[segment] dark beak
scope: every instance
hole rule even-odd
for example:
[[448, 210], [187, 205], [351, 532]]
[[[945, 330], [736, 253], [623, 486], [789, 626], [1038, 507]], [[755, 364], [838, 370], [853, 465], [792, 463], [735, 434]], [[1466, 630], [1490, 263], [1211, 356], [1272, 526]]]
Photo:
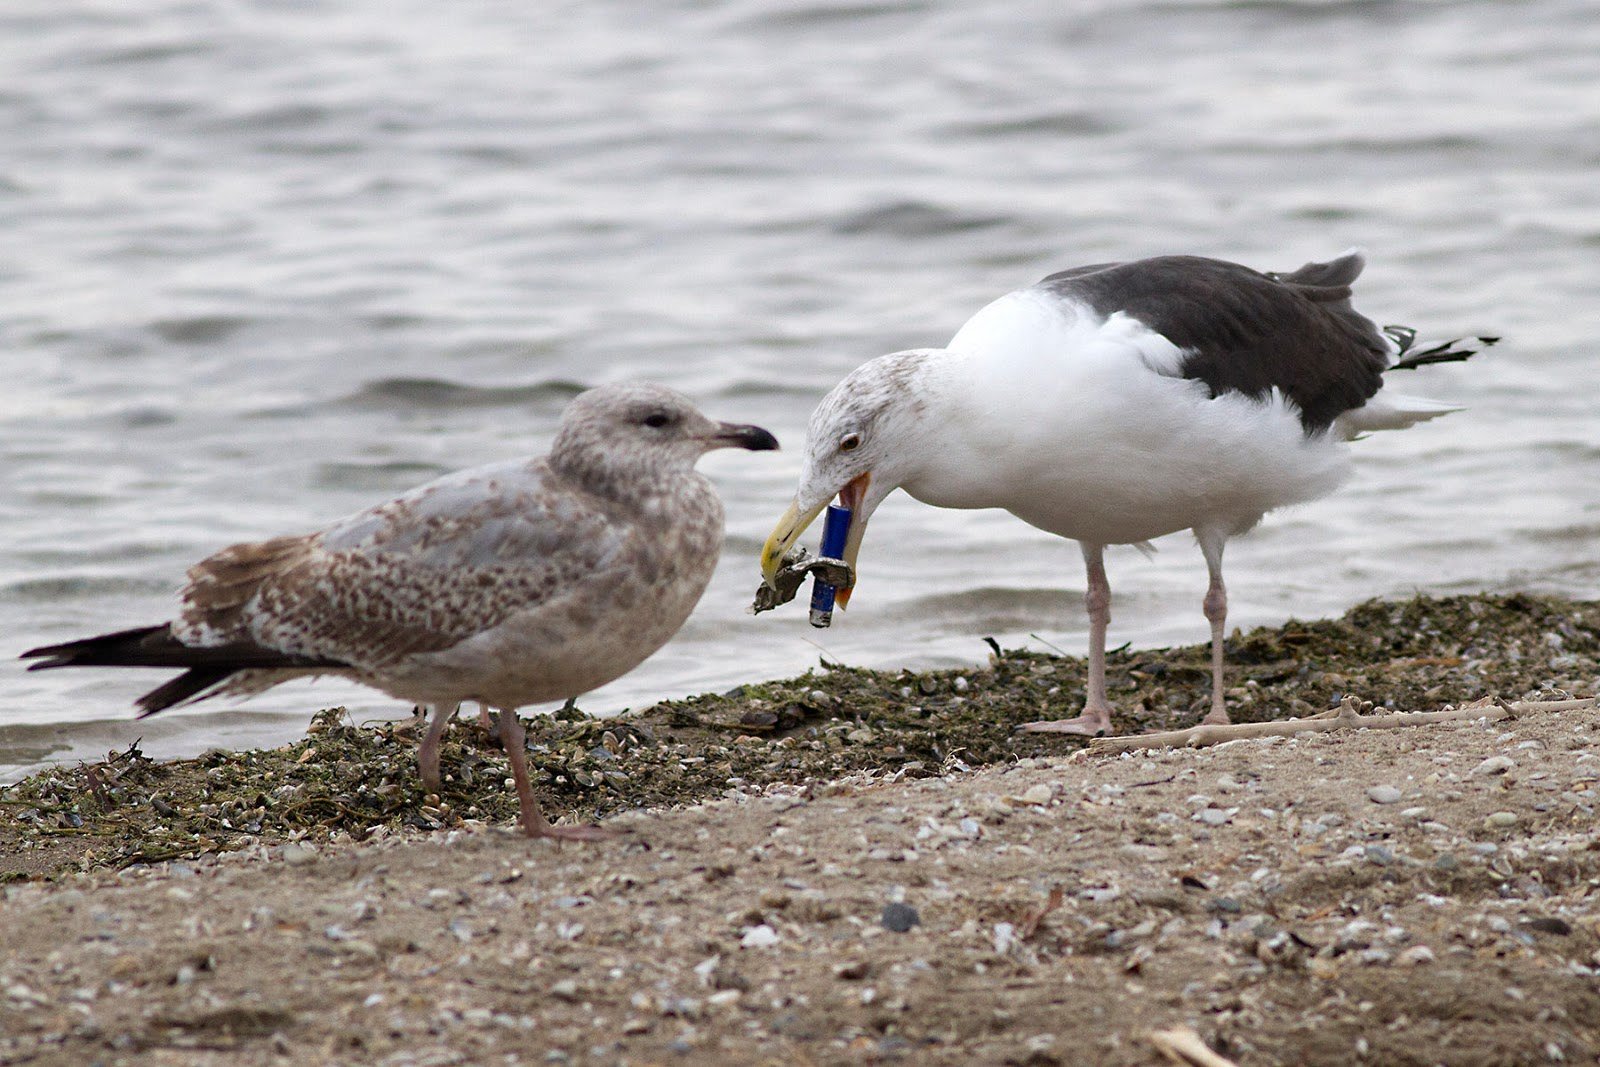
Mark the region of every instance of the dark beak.
[[779, 442], [769, 431], [757, 426], [741, 424], [721, 423], [712, 438], [724, 447], [738, 447], [753, 451], [779, 450]]

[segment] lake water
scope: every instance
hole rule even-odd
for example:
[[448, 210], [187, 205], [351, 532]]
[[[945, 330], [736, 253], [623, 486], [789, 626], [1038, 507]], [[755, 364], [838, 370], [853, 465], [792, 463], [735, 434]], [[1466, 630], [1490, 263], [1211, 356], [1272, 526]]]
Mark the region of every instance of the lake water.
[[[1591, 597], [1600, 583], [1600, 431], [1595, 388], [1600, 322], [1600, 25], [1592, 1], [1089, 0], [937, 2], [267, 0], [13, 0], [0, 19], [0, 776], [130, 743], [165, 756], [297, 737], [315, 708], [344, 702], [364, 718], [405, 712], [380, 694], [326, 681], [132, 722], [129, 702], [161, 676], [131, 671], [25, 673], [13, 657], [29, 645], [165, 619], [186, 565], [230, 542], [310, 529], [450, 469], [544, 450], [562, 405], [580, 387], [626, 377], [654, 378], [692, 394], [714, 416], [767, 425], [787, 451], [712, 455], [704, 464], [729, 504], [728, 548], [699, 612], [669, 648], [582, 704], [597, 713], [806, 669], [822, 655], [851, 664], [924, 667], [982, 660], [980, 637], [1080, 653], [1085, 636], [1078, 551], [1003, 514], [939, 512], [897, 495], [874, 522], [853, 607], [827, 631], [811, 630], [800, 607], [751, 619], [758, 546], [792, 492], [808, 410], [848, 370], [882, 351], [940, 343], [988, 299], [1067, 265], [1169, 252], [1205, 253], [1281, 270], [1361, 244], [1372, 258], [1357, 304], [1380, 322], [1410, 322], [1431, 336], [1500, 333], [1506, 342], [1469, 365], [1431, 368], [1402, 386], [1470, 408], [1437, 423], [1360, 442], [1357, 477], [1332, 498], [1273, 516], [1228, 552], [1233, 624], [1330, 614], [1371, 595], [1529, 588]], [[1155, 561], [1113, 549], [1114, 645], [1200, 642], [1205, 568], [1187, 535], [1162, 539]]]

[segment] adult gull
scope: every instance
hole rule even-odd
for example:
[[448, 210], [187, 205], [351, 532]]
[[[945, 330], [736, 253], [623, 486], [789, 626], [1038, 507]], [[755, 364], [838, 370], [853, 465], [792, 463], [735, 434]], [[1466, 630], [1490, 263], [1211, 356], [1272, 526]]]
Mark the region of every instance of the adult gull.
[[[1087, 734], [1111, 732], [1111, 708], [1105, 685], [1105, 646], [1111, 606], [1103, 549], [1189, 529], [1198, 540], [1211, 578], [1202, 604], [1212, 638], [1212, 696], [1205, 723], [1227, 723], [1223, 679], [1223, 640], [1227, 603], [1221, 563], [1227, 540], [1254, 527], [1269, 510], [1327, 495], [1350, 473], [1347, 442], [1369, 431], [1403, 428], [1457, 409], [1447, 404], [1397, 394], [1385, 387], [1385, 372], [1468, 358], [1475, 351], [1454, 341], [1419, 350], [1409, 328], [1380, 329], [1350, 306], [1351, 285], [1365, 266], [1360, 253], [1275, 275], [1211, 258], [1171, 256], [1081, 267], [1052, 275], [983, 307], [943, 348], [898, 352], [874, 359], [845, 377], [811, 415], [798, 492], [762, 551], [766, 601], [792, 594], [791, 546], [834, 496], [853, 511], [843, 558], [853, 570], [871, 513], [897, 486], [923, 502], [949, 508], [1003, 508], [1038, 528], [1080, 542], [1087, 573], [1086, 605], [1090, 624], [1087, 699], [1081, 716], [1027, 725], [1026, 729]], [[775, 595], [780, 569], [791, 581]]]
[[759, 427], [712, 422], [684, 396], [656, 384], [606, 385], [581, 394], [565, 410], [549, 455], [478, 467], [446, 476], [316, 532], [230, 546], [190, 568], [177, 619], [168, 622], [30, 650], [33, 667], [126, 666], [181, 668], [183, 673], [137, 700], [141, 716], [209, 697], [250, 695], [289, 679], [326, 674], [349, 677], [409, 703], [431, 706], [433, 719], [418, 752], [421, 776], [430, 791], [439, 792], [439, 747], [444, 728], [459, 702], [476, 701], [500, 710], [499, 734], [510, 761], [524, 832], [531, 837], [591, 839], [604, 835], [599, 827], [551, 825], [531, 793], [518, 707], [573, 698], [628, 672], [664, 644], [687, 619], [711, 577], [723, 539], [724, 510], [710, 482], [693, 468], [702, 455], [717, 448], [777, 449], [775, 437]]

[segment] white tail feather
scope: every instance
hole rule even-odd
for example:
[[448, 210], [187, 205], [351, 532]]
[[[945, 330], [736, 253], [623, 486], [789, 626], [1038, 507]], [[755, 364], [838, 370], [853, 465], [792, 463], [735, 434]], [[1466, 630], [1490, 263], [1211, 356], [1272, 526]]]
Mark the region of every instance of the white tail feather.
[[1381, 430], [1400, 429], [1450, 413], [1462, 410], [1460, 406], [1430, 399], [1391, 393], [1385, 390], [1373, 397], [1362, 407], [1345, 412], [1337, 420], [1337, 425], [1349, 440], [1363, 433]]

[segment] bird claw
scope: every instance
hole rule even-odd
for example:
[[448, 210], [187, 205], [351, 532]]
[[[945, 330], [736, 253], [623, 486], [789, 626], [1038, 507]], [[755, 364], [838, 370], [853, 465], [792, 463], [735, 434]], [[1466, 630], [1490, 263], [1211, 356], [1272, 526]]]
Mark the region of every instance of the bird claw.
[[1021, 732], [1044, 733], [1060, 733], [1084, 736], [1110, 736], [1114, 731], [1109, 721], [1105, 721], [1085, 715], [1081, 715], [1073, 719], [1031, 722], [1018, 725], [1016, 729]]
[[837, 588], [851, 588], [854, 583], [853, 569], [843, 560], [819, 556], [813, 557], [806, 549], [797, 546], [784, 556], [782, 565], [770, 583], [765, 581], [757, 589], [751, 611], [758, 614], [775, 608], [794, 599], [800, 587], [808, 577], [815, 576], [819, 581]]

